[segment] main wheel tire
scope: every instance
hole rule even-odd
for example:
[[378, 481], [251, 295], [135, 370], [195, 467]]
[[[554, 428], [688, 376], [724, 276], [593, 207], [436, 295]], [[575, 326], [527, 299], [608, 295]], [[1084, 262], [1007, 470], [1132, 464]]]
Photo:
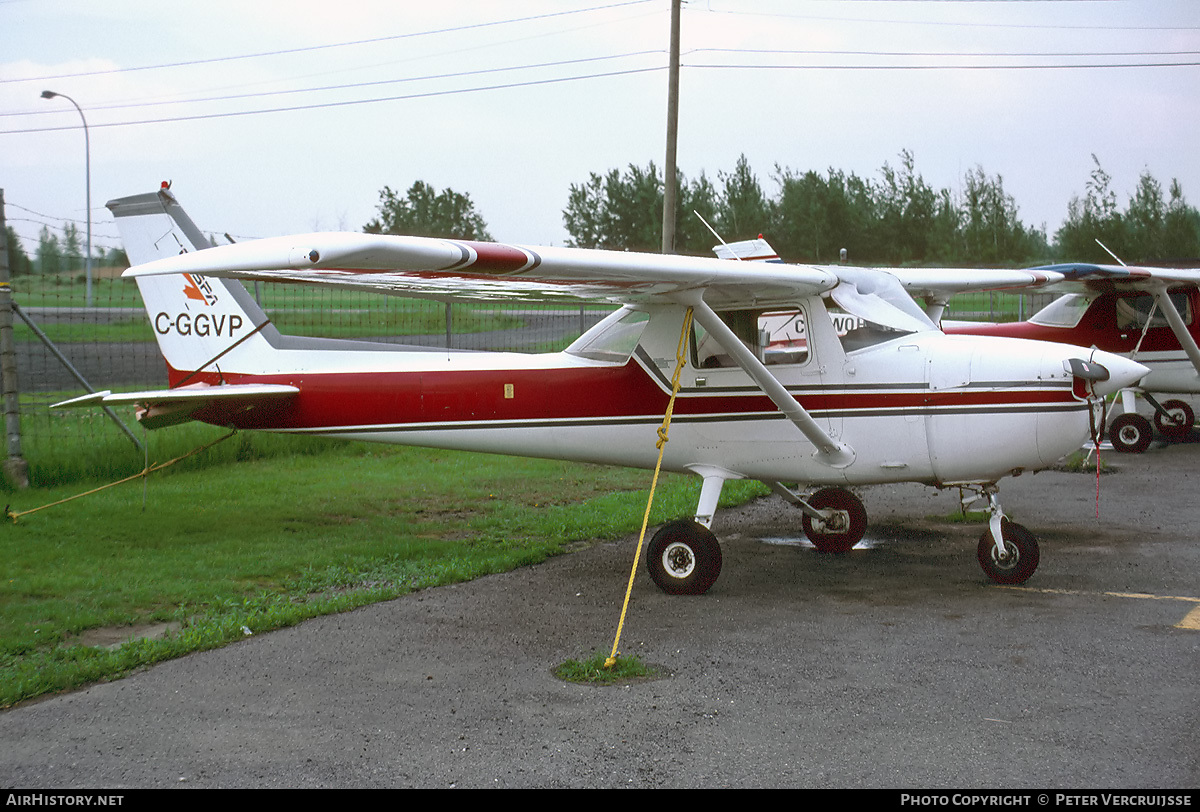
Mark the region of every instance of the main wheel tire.
[[666, 593], [678, 595], [699, 595], [707, 591], [718, 578], [722, 565], [722, 552], [716, 536], [707, 528], [692, 520], [678, 520], [664, 525], [653, 537], [647, 553], [647, 569], [653, 581]]
[[1108, 433], [1110, 442], [1116, 451], [1124, 453], [1143, 453], [1149, 446], [1152, 439], [1152, 428], [1149, 419], [1135, 413], [1127, 413], [1119, 416], [1112, 421]]
[[984, 571], [993, 581], [1003, 584], [1022, 584], [1032, 576], [1040, 561], [1040, 550], [1036, 537], [1024, 526], [1002, 519], [1001, 526], [1005, 554], [1002, 558], [998, 553], [990, 531], [985, 531], [978, 544], [977, 555], [980, 564]]
[[851, 492], [842, 488], [831, 487], [823, 489], [814, 494], [808, 501], [811, 506], [819, 510], [831, 509], [843, 513], [838, 517], [842, 523], [839, 527], [821, 526], [806, 513], [803, 517], [803, 527], [806, 535], [820, 553], [844, 553], [852, 549], [864, 536], [867, 524], [867, 513], [861, 500]]
[[1172, 440], [1180, 440], [1186, 438], [1193, 428], [1195, 417], [1193, 409], [1185, 402], [1181, 400], [1169, 400], [1162, 404], [1163, 411], [1156, 411], [1153, 418], [1154, 425], [1163, 436]]

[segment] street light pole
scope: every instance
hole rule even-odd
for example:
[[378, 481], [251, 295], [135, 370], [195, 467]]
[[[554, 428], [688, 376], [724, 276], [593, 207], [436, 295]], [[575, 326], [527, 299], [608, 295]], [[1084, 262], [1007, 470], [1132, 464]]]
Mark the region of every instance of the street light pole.
[[80, 114], [85, 136], [86, 195], [87, 235], [87, 243], [85, 267], [86, 271], [86, 306], [91, 307], [93, 303], [92, 286], [92, 240], [90, 170], [90, 141], [86, 119], [80, 106], [70, 97], [63, 94], [48, 90], [44, 90], [40, 96], [45, 99], [62, 98], [70, 102]]

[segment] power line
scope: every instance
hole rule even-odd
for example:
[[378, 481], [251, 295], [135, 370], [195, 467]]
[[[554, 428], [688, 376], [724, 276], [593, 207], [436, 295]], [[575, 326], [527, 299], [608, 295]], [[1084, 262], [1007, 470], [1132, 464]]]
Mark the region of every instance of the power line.
[[[449, 73], [313, 87], [202, 97], [171, 99], [146, 102], [135, 102], [104, 105], [88, 105], [88, 112], [182, 104], [213, 102], [317, 92], [358, 89], [379, 86], [500, 73], [511, 71], [538, 69], [612, 60], [664, 53], [659, 49], [523, 65], [489, 68]], [[0, 118], [31, 115], [57, 115], [61, 111], [55, 110], [38, 109], [25, 112], [0, 112]]]
[[1101, 25], [1048, 24], [1026, 23], [1001, 23], [899, 19], [880, 19], [743, 11], [732, 11], [709, 8], [703, 9], [696, 9], [697, 13], [723, 14], [733, 16], [748, 16], [861, 24], [906, 25], [1000, 29], [1041, 30], [1120, 31], [1156, 31], [1171, 32], [1200, 30], [1200, 26]]
[[868, 56], [891, 57], [952, 58], [1102, 58], [1200, 56], [1200, 50], [1171, 51], [1135, 51], [1119, 52], [1115, 51], [1063, 52], [971, 52], [894, 51], [827, 49], [762, 49], [740, 48], [699, 48], [689, 50], [689, 54], [702, 52], [721, 53], [789, 55]]
[[[491, 91], [633, 75], [666, 70], [665, 66], [648, 67], [562, 77], [371, 98], [335, 101], [248, 110], [219, 112], [147, 119], [95, 123], [89, 126], [95, 129], [147, 124], [168, 123], [353, 106]], [[1003, 71], [1014, 70], [1097, 70], [1200, 67], [1199, 61], [1100, 62], [1077, 64], [999, 64], [939, 63], [912, 65], [878, 64], [761, 64], [689, 63], [682, 67], [693, 69], [718, 70], [803, 70], [888, 71], [983, 70]], [[74, 125], [0, 130], [0, 134], [28, 134], [75, 129]], [[379, 83], [361, 83], [350, 87], [366, 87]], [[486, 73], [511, 69], [506, 68], [480, 71]], [[946, 54], [961, 57], [965, 54]]]
[[724, 63], [702, 64], [685, 64], [686, 68], [709, 69], [821, 70], [872, 71], [925, 71], [948, 70], [1081, 70], [1200, 67], [1200, 61], [1179, 62], [1101, 63], [1077, 64], [929, 64], [917, 65], [817, 64], [788, 65], [774, 64], [732, 64]]
[[[665, 70], [667, 66], [655, 66], [577, 76], [561, 77], [512, 83], [375, 98], [337, 101], [261, 109], [201, 114], [182, 116], [88, 124], [91, 129], [97, 129], [135, 125], [179, 122], [255, 115], [342, 107], [452, 95], [562, 83], [593, 79], [618, 77]], [[6, 130], [0, 130], [0, 134], [28, 134], [75, 129], [74, 125]]]
[[526, 22], [645, 3], [651, 0], [626, 0], [621, 2], [600, 6], [480, 23], [350, 41], [230, 56], [102, 70], [9, 79], [0, 79], [0, 84], [51, 80], [116, 74], [218, 63], [331, 49], [383, 42]]

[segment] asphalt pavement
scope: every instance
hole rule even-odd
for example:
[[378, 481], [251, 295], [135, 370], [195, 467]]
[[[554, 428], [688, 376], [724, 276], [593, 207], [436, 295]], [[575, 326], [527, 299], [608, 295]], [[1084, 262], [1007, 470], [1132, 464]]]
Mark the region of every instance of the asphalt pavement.
[[0, 785], [17, 788], [674, 787], [749, 787], [947, 789], [1186, 789], [1200, 786], [1200, 685], [1200, 550], [1196, 538], [1200, 445], [1181, 443], [1134, 456], [1105, 453], [1111, 474], [1044, 472], [1002, 482], [1005, 509], [1042, 539], [1041, 568], [1021, 589], [989, 583], [974, 558], [981, 526], [948, 522], [958, 507], [957, 493], [905, 485], [861, 489], [871, 521], [866, 541], [846, 555], [821, 555], [803, 541], [798, 513], [774, 497], [719, 514], [714, 527], [724, 544], [724, 571], [710, 592], [701, 597], [667, 597], [639, 570], [620, 648], [661, 669], [659, 678], [611, 688], [560, 682], [550, 670], [565, 659], [611, 648], [636, 540], [594, 544], [539, 565], [324, 618], [160, 665], [123, 679], [0, 712]]

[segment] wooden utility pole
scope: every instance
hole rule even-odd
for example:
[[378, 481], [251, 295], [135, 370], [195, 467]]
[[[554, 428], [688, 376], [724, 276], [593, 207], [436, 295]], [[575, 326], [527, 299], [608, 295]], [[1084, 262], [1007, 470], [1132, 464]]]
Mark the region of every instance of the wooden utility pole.
[[676, 202], [676, 158], [678, 125], [680, 42], [680, 24], [681, 0], [672, 0], [671, 15], [670, 52], [668, 92], [666, 153], [664, 171], [664, 197], [662, 227], [662, 254], [673, 253], [675, 248]]
[[19, 395], [12, 317], [12, 296], [10, 284], [10, 266], [3, 189], [0, 189], [0, 380], [4, 413], [4, 427], [6, 438], [6, 456], [3, 467], [5, 475], [14, 486], [21, 489], [29, 487], [28, 466], [21, 453]]

